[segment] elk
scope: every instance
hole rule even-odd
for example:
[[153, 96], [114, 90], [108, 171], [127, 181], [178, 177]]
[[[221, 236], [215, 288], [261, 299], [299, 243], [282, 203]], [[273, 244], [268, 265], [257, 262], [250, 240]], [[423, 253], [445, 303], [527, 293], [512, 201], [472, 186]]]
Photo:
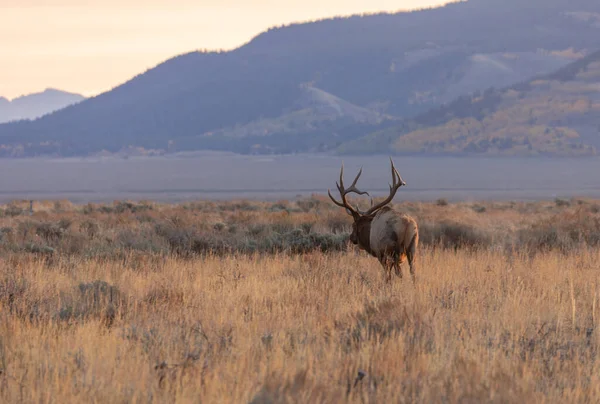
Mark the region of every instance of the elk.
[[345, 208], [347, 213], [353, 217], [352, 232], [349, 239], [352, 243], [378, 259], [387, 275], [387, 282], [391, 281], [392, 269], [395, 269], [396, 275], [402, 278], [401, 264], [408, 260], [411, 277], [415, 283], [415, 275], [414, 266], [419, 237], [418, 232], [418, 226], [414, 218], [398, 211], [388, 205], [392, 200], [400, 187], [406, 185], [397, 171], [391, 158], [390, 158], [393, 183], [389, 185], [390, 190], [389, 195], [386, 199], [374, 206], [371, 198], [371, 207], [363, 212], [356, 206], [352, 206], [347, 199], [347, 194], [352, 193], [371, 196], [366, 192], [361, 191], [355, 186], [362, 173], [362, 166], [350, 187], [346, 188], [343, 181], [344, 166], [342, 162], [339, 183], [336, 184], [341, 197], [341, 202], [335, 199], [328, 190], [329, 197], [336, 205]]

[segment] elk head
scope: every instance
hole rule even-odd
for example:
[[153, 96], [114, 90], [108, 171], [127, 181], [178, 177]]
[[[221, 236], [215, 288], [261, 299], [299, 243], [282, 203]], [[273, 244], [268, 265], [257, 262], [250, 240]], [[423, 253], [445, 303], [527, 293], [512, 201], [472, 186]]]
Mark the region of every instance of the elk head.
[[341, 197], [341, 201], [337, 201], [331, 194], [329, 189], [328, 194], [331, 200], [338, 206], [345, 208], [347, 213], [352, 216], [354, 220], [350, 240], [353, 244], [357, 245], [373, 255], [374, 255], [370, 245], [370, 235], [371, 223], [378, 212], [392, 201], [397, 191], [401, 186], [406, 185], [397, 171], [391, 158], [390, 159], [393, 183], [389, 185], [390, 191], [388, 197], [381, 202], [375, 205], [373, 203], [373, 199], [371, 199], [371, 207], [365, 211], [361, 211], [357, 206], [353, 206], [348, 202], [347, 197], [348, 193], [354, 193], [358, 195], [365, 195], [370, 196], [367, 192], [361, 191], [355, 186], [362, 173], [362, 167], [360, 170], [351, 185], [347, 189], [344, 185], [343, 177], [344, 167], [342, 162], [339, 183], [335, 182]]

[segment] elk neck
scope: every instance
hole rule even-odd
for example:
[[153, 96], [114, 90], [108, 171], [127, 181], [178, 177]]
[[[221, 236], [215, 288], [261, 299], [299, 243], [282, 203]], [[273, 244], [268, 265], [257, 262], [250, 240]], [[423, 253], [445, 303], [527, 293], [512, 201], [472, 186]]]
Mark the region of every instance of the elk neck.
[[372, 217], [362, 217], [358, 219], [356, 224], [357, 228], [357, 236], [359, 243], [360, 247], [361, 247], [367, 252], [372, 255], [374, 255], [371, 249], [370, 242], [370, 236], [371, 226], [373, 219]]

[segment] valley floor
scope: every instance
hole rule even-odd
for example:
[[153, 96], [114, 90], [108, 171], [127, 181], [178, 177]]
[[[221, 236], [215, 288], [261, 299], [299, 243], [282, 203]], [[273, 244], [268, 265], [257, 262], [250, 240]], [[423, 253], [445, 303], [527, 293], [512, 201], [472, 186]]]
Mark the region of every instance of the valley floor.
[[[360, 184], [374, 196], [387, 196], [390, 177], [389, 155], [355, 156], [336, 156], [317, 154], [259, 156], [237, 155], [225, 153], [207, 153], [184, 157], [180, 156], [115, 158], [21, 159], [0, 159], [0, 172], [8, 174], [0, 176], [0, 203], [7, 203], [14, 199], [66, 199], [78, 203], [98, 202], [109, 203], [115, 200], [149, 200], [171, 203], [198, 200], [223, 200], [240, 199], [269, 200], [306, 198], [314, 194], [326, 195], [328, 189], [334, 189], [343, 162], [349, 181], [363, 167]], [[600, 198], [600, 158], [561, 158], [453, 157], [393, 156], [393, 162], [408, 185], [398, 193], [397, 200], [424, 201], [444, 198], [455, 201], [490, 200], [545, 200], [557, 197], [576, 197]]]

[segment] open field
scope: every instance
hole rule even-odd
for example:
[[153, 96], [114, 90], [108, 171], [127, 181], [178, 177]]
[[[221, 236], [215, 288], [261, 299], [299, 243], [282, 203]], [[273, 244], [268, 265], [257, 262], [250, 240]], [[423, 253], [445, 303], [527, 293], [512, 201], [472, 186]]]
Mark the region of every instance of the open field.
[[378, 262], [346, 244], [351, 219], [322, 196], [290, 202], [193, 202], [177, 205], [120, 202], [108, 205], [74, 205], [68, 202], [36, 202], [33, 215], [29, 216], [27, 201], [0, 206], [0, 402], [71, 403], [88, 402], [227, 403], [331, 403], [444, 402], [448, 403], [511, 402], [600, 402], [598, 306], [600, 247], [600, 201], [559, 199], [532, 203], [493, 202], [448, 204], [445, 200], [429, 203], [405, 202], [395, 206], [414, 215], [420, 225], [421, 243], [418, 251], [416, 285], [406, 276], [387, 285]]

